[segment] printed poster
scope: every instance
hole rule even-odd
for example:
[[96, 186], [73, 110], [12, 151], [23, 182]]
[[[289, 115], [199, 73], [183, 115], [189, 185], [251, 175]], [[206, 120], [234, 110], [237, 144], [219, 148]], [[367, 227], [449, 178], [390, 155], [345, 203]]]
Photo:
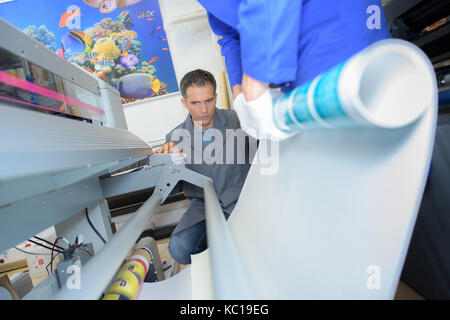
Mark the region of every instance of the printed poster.
[[123, 104], [151, 98], [178, 91], [178, 86], [157, 0], [15, 0], [0, 3], [0, 17], [15, 26], [65, 59], [80, 66], [119, 90]]

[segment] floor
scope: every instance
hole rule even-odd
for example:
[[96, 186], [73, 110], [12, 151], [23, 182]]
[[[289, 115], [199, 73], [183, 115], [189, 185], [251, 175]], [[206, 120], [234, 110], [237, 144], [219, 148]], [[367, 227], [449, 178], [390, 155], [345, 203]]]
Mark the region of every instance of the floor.
[[394, 300], [425, 300], [425, 298], [423, 297], [411, 288], [404, 283], [405, 282], [400, 281], [395, 296]]

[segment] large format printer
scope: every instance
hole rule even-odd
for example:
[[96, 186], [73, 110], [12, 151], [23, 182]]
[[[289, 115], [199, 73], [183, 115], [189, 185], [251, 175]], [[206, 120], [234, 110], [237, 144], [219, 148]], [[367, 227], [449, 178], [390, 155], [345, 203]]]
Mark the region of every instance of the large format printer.
[[[90, 265], [93, 271], [83, 271], [83, 282], [94, 284], [99, 289], [85, 288], [79, 295], [84, 298], [100, 298], [132, 246], [137, 241], [158, 205], [164, 201], [178, 181], [184, 179], [202, 187], [206, 177], [187, 170], [178, 155], [167, 155], [153, 154], [150, 146], [128, 130], [118, 91], [82, 69], [68, 62], [0, 18], [2, 34], [0, 41], [0, 152], [1, 156], [0, 181], [0, 248], [2, 252], [30, 238], [51, 226], [55, 226], [56, 236], [69, 242], [67, 248], [82, 235], [85, 245], [72, 252], [65, 250], [63, 260], [52, 274], [27, 294], [24, 298], [52, 299], [59, 295], [64, 287], [63, 275], [66, 267], [76, 261]], [[115, 233], [106, 198], [150, 188], [155, 189], [150, 201], [146, 202], [127, 226]], [[87, 219], [103, 237], [91, 236], [86, 223], [80, 223]], [[156, 247], [152, 244], [153, 255], [157, 255]], [[61, 244], [49, 247], [62, 249]], [[89, 282], [88, 277], [94, 277], [95, 281]], [[130, 168], [139, 169], [134, 173]], [[137, 165], [145, 163], [145, 167]]]

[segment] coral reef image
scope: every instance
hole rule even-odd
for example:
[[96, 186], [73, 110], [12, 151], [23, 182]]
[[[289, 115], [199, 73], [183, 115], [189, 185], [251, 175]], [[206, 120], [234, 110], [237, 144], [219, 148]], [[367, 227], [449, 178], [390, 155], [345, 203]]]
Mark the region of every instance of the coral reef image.
[[44, 25], [39, 26], [41, 27], [36, 27], [35, 25], [31, 25], [24, 29], [23, 32], [32, 38], [38, 41], [49, 49], [53, 51], [57, 51], [57, 44], [56, 39], [54, 33], [49, 31]]
[[79, 65], [93, 75], [101, 79], [118, 90], [124, 104], [178, 91], [178, 86], [159, 8], [158, 0], [72, 0], [68, 1], [54, 0], [33, 0], [33, 11], [28, 6], [32, 0], [2, 3], [2, 18], [16, 26], [29, 36], [38, 41], [61, 57], [72, 63]]
[[76, 30], [68, 32], [61, 40], [61, 46], [64, 57], [70, 61], [79, 65], [94, 74], [120, 91], [122, 103], [128, 103], [168, 93], [166, 84], [158, 79], [155, 74], [157, 70], [152, 64], [156, 59], [148, 61], [141, 61], [141, 50], [142, 44], [138, 39], [138, 33], [133, 30], [127, 29], [126, 25], [131, 27], [131, 22], [127, 16], [127, 11], [122, 11], [117, 21], [110, 18], [104, 18], [93, 26], [82, 31]]

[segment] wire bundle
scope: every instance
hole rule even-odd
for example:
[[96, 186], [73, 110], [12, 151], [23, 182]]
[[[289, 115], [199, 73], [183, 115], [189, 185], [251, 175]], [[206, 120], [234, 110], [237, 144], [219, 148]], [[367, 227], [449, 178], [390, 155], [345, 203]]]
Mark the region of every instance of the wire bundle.
[[[37, 236], [32, 237], [45, 243], [51, 246], [51, 247], [48, 246], [30, 239], [28, 241], [51, 251], [51, 253], [31, 252], [15, 247], [14, 248], [19, 251], [26, 254], [35, 255], [51, 255], [50, 262], [46, 267], [48, 275], [53, 272], [53, 262], [55, 258], [61, 254], [65, 255], [65, 259], [70, 258], [76, 250], [81, 250], [87, 252], [90, 256], [94, 256], [89, 250], [83, 247], [84, 245], [82, 241], [79, 244], [79, 237], [77, 236], [73, 245], [70, 245], [70, 243], [62, 237], [57, 237], [53, 243], [46, 240]], [[88, 210], [89, 209], [85, 208], [85, 213], [88, 223], [93, 230], [97, 235], [103, 243], [107, 243], [105, 239], [95, 227], [89, 217]], [[58, 245], [57, 246], [57, 242], [62, 239], [66, 241], [68, 245], [68, 248], [64, 248]], [[47, 269], [50, 265], [50, 271]], [[58, 254], [54, 255], [55, 251]]]

